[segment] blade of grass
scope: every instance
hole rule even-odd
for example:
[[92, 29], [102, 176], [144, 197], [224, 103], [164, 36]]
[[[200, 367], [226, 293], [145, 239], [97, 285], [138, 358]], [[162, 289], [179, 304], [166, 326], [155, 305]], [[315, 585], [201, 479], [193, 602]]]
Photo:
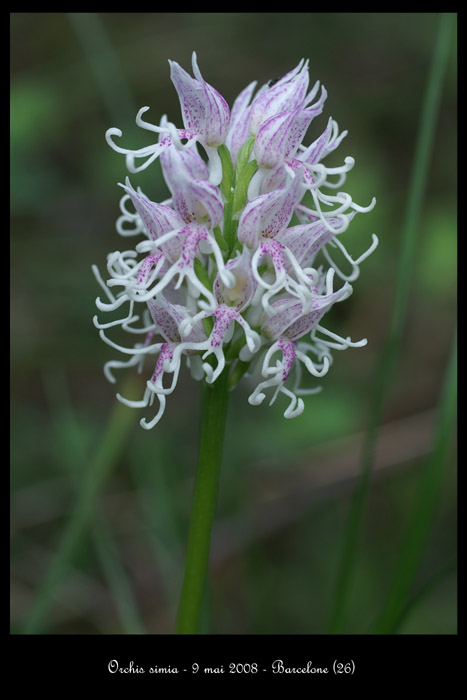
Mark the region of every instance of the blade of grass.
[[457, 339], [455, 335], [448, 366], [440, 404], [439, 422], [433, 450], [423, 472], [416, 502], [412, 511], [407, 533], [403, 541], [387, 600], [375, 625], [375, 633], [386, 634], [392, 632], [406, 605], [417, 570], [423, 554], [441, 488], [442, 479], [450, 448], [457, 408]]
[[108, 36], [105, 26], [97, 13], [87, 12], [67, 13], [71, 25], [80, 43], [110, 116], [116, 123], [127, 121], [128, 116], [137, 112], [133, 96], [126, 80], [116, 53]]
[[[97, 499], [102, 487], [118, 460], [119, 455], [126, 442], [137, 412], [120, 403], [116, 403], [108, 424], [93, 458], [90, 460], [87, 472], [83, 477], [74, 508], [65, 527], [55, 553], [39, 589], [23, 629], [23, 633], [28, 634], [40, 633], [52, 604], [58, 588], [67, 571], [69, 563], [73, 557], [94, 516]], [[126, 386], [124, 391], [130, 395], [135, 390], [133, 384], [135, 380], [130, 377], [131, 386]]]
[[[140, 444], [130, 458], [130, 464], [133, 474], [134, 482], [144, 520], [147, 525], [147, 534], [148, 542], [153, 552], [164, 583], [164, 590], [170, 611], [174, 616], [178, 600], [178, 583], [182, 574], [182, 566], [178, 554], [182, 548], [181, 527], [179, 521], [174, 495], [175, 491], [171, 480], [172, 476], [166, 466], [172, 467], [172, 461], [162, 445], [158, 445], [161, 452], [157, 454], [158, 466], [154, 469], [154, 452], [151, 452], [151, 459], [148, 459], [148, 451]], [[154, 494], [157, 494], [157, 508], [154, 507]]]
[[400, 613], [398, 617], [395, 617], [392, 626], [389, 631], [393, 633], [397, 632], [401, 626], [412, 613], [435, 588], [438, 585], [445, 580], [445, 578], [455, 571], [457, 567], [457, 559], [454, 558], [449, 561], [427, 580], [413, 595]]
[[[53, 441], [60, 458], [60, 462], [67, 466], [74, 481], [76, 492], [80, 491], [77, 476], [85, 472], [89, 450], [89, 432], [76, 416], [65, 377], [55, 373], [44, 377], [44, 385], [52, 419]], [[91, 530], [92, 541], [105, 576], [120, 618], [123, 631], [128, 634], [142, 634], [144, 629], [125, 569], [121, 562], [117, 547], [110, 528], [102, 515], [98, 512], [94, 518]]]
[[374, 390], [370, 399], [369, 422], [364, 442], [360, 476], [353, 495], [350, 515], [338, 572], [336, 591], [329, 629], [330, 633], [339, 633], [342, 628], [348, 603], [356, 560], [359, 535], [365, 509], [371, 476], [376, 438], [386, 395], [391, 383], [405, 323], [415, 254], [418, 228], [432, 150], [445, 70], [450, 48], [455, 15], [450, 13], [441, 14], [438, 35], [421, 113], [406, 212], [403, 222], [401, 248], [396, 280], [395, 297], [390, 327], [374, 383]]
[[121, 561], [115, 541], [105, 521], [100, 516], [96, 522], [92, 534], [93, 543], [96, 549], [116, 606], [122, 627], [122, 631], [126, 634], [145, 634], [145, 629], [127, 576]]

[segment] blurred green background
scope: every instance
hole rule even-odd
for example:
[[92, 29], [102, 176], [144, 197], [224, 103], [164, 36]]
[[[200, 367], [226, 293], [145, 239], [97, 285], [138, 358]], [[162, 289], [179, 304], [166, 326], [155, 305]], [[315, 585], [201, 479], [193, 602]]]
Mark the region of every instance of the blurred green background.
[[[391, 316], [401, 235], [421, 107], [439, 22], [436, 13], [12, 13], [11, 19], [11, 194], [11, 630], [17, 633], [27, 621], [39, 586], [54, 555], [86, 470], [91, 467], [115, 404], [115, 388], [103, 378], [102, 363], [118, 355], [101, 342], [92, 322], [99, 290], [90, 269], [95, 262], [103, 269], [106, 253], [126, 246], [114, 229], [126, 164], [104, 141], [105, 129], [115, 125], [123, 130], [122, 146], [135, 147], [150, 144], [151, 134], [139, 131], [133, 121], [140, 106], [149, 105], [148, 121], [158, 123], [162, 113], [181, 126], [178, 98], [169, 77], [168, 58], [190, 71], [192, 50], [196, 50], [202, 74], [230, 103], [253, 78], [261, 84], [292, 69], [302, 57], [309, 58], [311, 81], [319, 79], [329, 91], [324, 113], [311, 124], [309, 142], [321, 133], [330, 115], [349, 133], [332, 159], [338, 164], [349, 154], [357, 160], [344, 188], [363, 206], [375, 196], [378, 204], [371, 213], [358, 216], [345, 235], [347, 250], [359, 256], [376, 232], [381, 245], [364, 264], [350, 300], [336, 306], [325, 325], [341, 335], [369, 339], [366, 348], [337, 353], [320, 395], [308, 397], [304, 414], [291, 422], [282, 418], [285, 405], [250, 407], [247, 387], [240, 385], [232, 395], [215, 533], [207, 629], [214, 633], [321, 633], [327, 630], [353, 484], [359, 468], [362, 432], [367, 425], [369, 396]], [[95, 518], [55, 595], [44, 629], [48, 633], [172, 633], [183, 562], [198, 441], [198, 387], [184, 374], [160, 424], [149, 433], [139, 428], [140, 411], [134, 411], [99, 499]], [[456, 317], [457, 56], [454, 33], [418, 235], [416, 260], [401, 351], [385, 407], [376, 462], [344, 632], [367, 633], [383, 603], [411, 513], [425, 459], [432, 447], [435, 417]], [[454, 447], [413, 592], [437, 575], [456, 553], [456, 476]], [[437, 581], [403, 621], [400, 633], [452, 634], [456, 632], [456, 574], [452, 570]], [[131, 179], [157, 202], [167, 194], [157, 165]]]

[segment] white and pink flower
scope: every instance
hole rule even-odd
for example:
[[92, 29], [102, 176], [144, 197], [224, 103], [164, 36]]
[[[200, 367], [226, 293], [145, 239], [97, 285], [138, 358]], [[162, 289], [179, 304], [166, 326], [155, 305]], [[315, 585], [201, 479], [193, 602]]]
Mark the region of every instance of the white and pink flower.
[[[183, 128], [177, 128], [163, 116], [158, 127], [142, 119], [147, 107], [140, 109], [136, 119], [138, 126], [157, 135], [157, 142], [133, 151], [114, 142], [123, 135], [119, 129], [109, 129], [105, 137], [113, 149], [125, 156], [128, 172], [136, 173], [153, 165], [159, 157], [168, 192], [167, 200], [157, 203], [125, 179], [116, 231], [124, 237], [143, 236], [134, 247], [107, 255], [107, 279], [103, 279], [96, 266], [92, 267], [106, 298], [96, 300], [98, 311], [111, 313], [125, 306], [127, 311], [108, 321], [93, 318], [103, 340], [130, 359], [109, 361], [103, 368], [108, 379], [114, 383], [114, 370], [131, 367], [143, 371], [149, 355], [153, 358], [143, 398], [133, 402], [117, 394], [120, 401], [138, 408], [151, 406], [156, 396], [160, 405], [152, 419], [140, 421], [143, 428], [153, 428], [164, 413], [167, 395], [174, 391], [184, 362], [196, 380], [214, 383], [223, 371], [229, 372], [232, 386], [241, 378], [253, 384], [249, 401], [253, 406], [263, 402], [267, 394], [272, 404], [281, 393], [290, 400], [283, 416], [291, 418], [304, 411], [303, 395], [318, 392], [320, 387], [302, 388], [303, 368], [314, 378], [324, 377], [332, 362], [332, 351], [361, 346], [367, 342], [342, 338], [320, 324], [331, 307], [349, 297], [363, 261], [378, 245], [375, 234], [370, 247], [354, 260], [340, 240], [357, 213], [371, 210], [375, 201], [365, 208], [355, 203], [349, 194], [339, 191], [355, 161], [347, 156], [341, 166], [329, 168], [322, 161], [341, 144], [347, 132], [339, 133], [337, 123], [330, 118], [324, 131], [307, 147], [302, 142], [313, 119], [322, 112], [327, 94], [317, 81], [309, 92], [308, 61], [302, 61], [282, 78], [263, 85], [255, 94], [256, 82], [252, 82], [240, 93], [230, 110], [223, 96], [204, 80], [193, 53], [193, 78], [175, 62], [170, 60], [171, 77], [180, 100]], [[125, 347], [107, 335], [117, 326], [142, 340]], [[339, 254], [349, 271], [343, 273], [334, 260]]]

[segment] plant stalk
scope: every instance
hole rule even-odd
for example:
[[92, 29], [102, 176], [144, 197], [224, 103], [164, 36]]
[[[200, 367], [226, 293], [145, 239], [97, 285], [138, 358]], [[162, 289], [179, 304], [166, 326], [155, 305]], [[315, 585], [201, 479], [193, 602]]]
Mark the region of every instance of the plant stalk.
[[201, 436], [189, 534], [184, 575], [178, 611], [177, 634], [199, 634], [202, 606], [208, 568], [212, 527], [216, 507], [228, 404], [229, 372], [227, 367], [212, 386], [205, 386], [202, 409]]

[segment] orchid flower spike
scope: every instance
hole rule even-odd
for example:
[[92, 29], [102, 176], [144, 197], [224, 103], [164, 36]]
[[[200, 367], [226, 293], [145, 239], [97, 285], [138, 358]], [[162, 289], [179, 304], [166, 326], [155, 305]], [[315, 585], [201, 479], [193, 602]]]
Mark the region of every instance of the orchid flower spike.
[[[324, 315], [336, 304], [350, 297], [362, 263], [375, 249], [379, 241], [374, 234], [366, 249], [350, 253], [341, 240], [358, 215], [372, 210], [375, 200], [362, 207], [341, 189], [356, 160], [347, 155], [340, 166], [329, 167], [322, 161], [339, 146], [348, 132], [340, 132], [337, 123], [330, 117], [324, 130], [315, 132], [308, 146], [304, 142], [307, 132], [315, 130], [313, 121], [324, 109], [327, 93], [317, 80], [310, 86], [308, 61], [302, 60], [288, 73], [259, 87], [254, 80], [235, 99], [231, 110], [222, 95], [204, 79], [193, 51], [192, 76], [174, 61], [169, 61], [171, 79], [179, 98], [183, 125], [179, 128], [162, 116], [157, 127], [142, 118], [148, 107], [141, 108], [135, 120], [138, 126], [157, 135], [156, 142], [135, 150], [120, 145], [121, 130], [111, 127], [105, 135], [110, 146], [124, 157], [129, 174], [160, 164], [168, 195], [159, 203], [125, 177], [116, 228], [121, 237], [138, 239], [134, 246], [108, 254], [105, 275], [94, 265], [93, 271], [102, 293], [95, 301], [99, 312], [93, 319], [102, 339], [126, 358], [109, 360], [103, 370], [109, 381], [116, 382], [115, 370], [134, 368], [148, 375], [142, 399], [130, 400], [117, 393], [118, 399], [131, 407], [149, 409], [157, 399], [155, 412], [139, 421], [145, 430], [154, 427], [163, 416], [168, 396], [175, 391], [182, 367], [186, 366], [194, 380], [214, 384], [222, 372], [228, 372], [231, 389], [240, 381], [250, 383], [249, 403], [254, 406], [286, 397], [284, 416], [289, 419], [301, 414], [306, 406], [302, 397], [319, 391], [321, 386], [302, 386], [304, 371], [316, 381], [324, 377], [331, 367], [334, 351], [365, 346], [367, 341], [344, 338], [323, 324]], [[121, 342], [121, 331], [138, 341]], [[117, 327], [121, 327], [119, 342], [111, 338]]]

